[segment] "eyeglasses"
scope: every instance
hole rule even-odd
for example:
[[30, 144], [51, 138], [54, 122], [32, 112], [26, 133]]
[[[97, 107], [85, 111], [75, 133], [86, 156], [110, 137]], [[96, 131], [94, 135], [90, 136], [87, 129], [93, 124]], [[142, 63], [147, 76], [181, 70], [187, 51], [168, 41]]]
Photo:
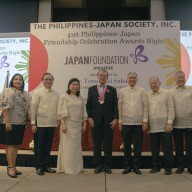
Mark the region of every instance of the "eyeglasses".
[[54, 80], [50, 78], [50, 79], [47, 78], [42, 80], [47, 81], [52, 81]]
[[100, 74], [97, 76], [101, 77], [105, 77], [106, 79], [107, 75]]

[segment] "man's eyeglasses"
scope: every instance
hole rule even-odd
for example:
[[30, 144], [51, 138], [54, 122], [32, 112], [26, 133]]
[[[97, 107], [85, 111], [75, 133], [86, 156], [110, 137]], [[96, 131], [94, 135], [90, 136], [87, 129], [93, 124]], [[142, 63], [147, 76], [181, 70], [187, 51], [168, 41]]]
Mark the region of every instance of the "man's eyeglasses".
[[107, 75], [100, 74], [97, 76], [101, 77], [105, 77], [106, 79]]
[[47, 81], [53, 81], [53, 79], [51, 78], [49, 79], [47, 78], [42, 80]]

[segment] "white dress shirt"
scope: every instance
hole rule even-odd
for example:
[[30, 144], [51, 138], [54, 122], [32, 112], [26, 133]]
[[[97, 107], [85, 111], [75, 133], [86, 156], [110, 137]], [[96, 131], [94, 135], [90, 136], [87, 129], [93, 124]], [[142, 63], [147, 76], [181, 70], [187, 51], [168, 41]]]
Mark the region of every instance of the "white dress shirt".
[[35, 124], [37, 120], [37, 127], [56, 127], [57, 125], [57, 106], [59, 98], [59, 95], [55, 90], [51, 89], [50, 90], [45, 88], [46, 87], [42, 87], [34, 92], [32, 96], [31, 107], [31, 124]]
[[161, 132], [165, 132], [165, 128], [167, 123], [172, 125], [175, 115], [173, 100], [171, 96], [168, 91], [168, 90], [162, 88], [158, 88], [160, 89], [155, 93], [151, 90], [147, 92], [149, 109], [149, 129], [150, 133]]
[[176, 128], [192, 128], [192, 87], [186, 86], [182, 86], [184, 87], [176, 87], [171, 89], [170, 92], [173, 98], [174, 105], [175, 109], [175, 119], [173, 123], [173, 127]]
[[119, 119], [119, 123], [121, 123], [124, 125], [141, 125], [143, 121], [144, 122], [148, 122], [148, 108], [147, 95], [144, 89], [140, 87], [136, 86], [132, 88], [132, 87], [129, 86], [121, 89], [120, 88], [118, 99]]

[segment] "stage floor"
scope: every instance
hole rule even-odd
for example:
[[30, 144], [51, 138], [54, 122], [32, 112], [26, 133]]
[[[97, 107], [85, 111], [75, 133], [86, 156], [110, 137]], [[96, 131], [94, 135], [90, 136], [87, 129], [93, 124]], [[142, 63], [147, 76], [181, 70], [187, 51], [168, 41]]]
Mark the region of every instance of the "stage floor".
[[[8, 177], [6, 173], [6, 166], [0, 166], [0, 192], [39, 192], [45, 191], [46, 192], [110, 192], [161, 192], [165, 191], [174, 192], [179, 192], [183, 191], [187, 192], [191, 192], [192, 188], [192, 175], [186, 172], [180, 175], [174, 173], [169, 176], [164, 175], [163, 169], [160, 173], [150, 174], [148, 169], [142, 169], [142, 175], [136, 175], [135, 173], [131, 173], [126, 175], [121, 174], [122, 170], [118, 169], [112, 170], [113, 172], [111, 175], [103, 173], [96, 175], [93, 173], [93, 169], [86, 169], [81, 173], [77, 175], [71, 176], [63, 174], [52, 174], [48, 173], [43, 176], [37, 175], [34, 168], [28, 167], [18, 167], [18, 169], [24, 173], [22, 175], [15, 179]], [[172, 170], [175, 171], [175, 169]]]
[[[16, 165], [18, 166], [25, 167], [33, 167], [34, 165], [34, 155], [33, 151], [29, 150], [19, 150], [18, 153]], [[115, 169], [123, 169], [124, 167], [124, 153], [122, 152], [117, 152], [113, 151], [113, 155], [112, 168]], [[87, 169], [91, 169], [95, 167], [94, 163], [93, 162], [93, 151], [83, 151], [83, 158], [84, 168]], [[151, 156], [151, 152], [142, 152], [141, 164], [141, 168], [144, 169], [148, 169], [152, 167]], [[51, 154], [50, 164], [52, 167], [56, 167], [57, 163], [57, 156], [58, 152], [56, 151], [52, 151]], [[5, 149], [0, 149], [0, 165], [5, 166], [7, 165], [6, 157], [5, 153]], [[163, 154], [161, 151], [160, 155], [160, 159], [163, 166]], [[176, 165], [174, 159], [173, 167], [177, 166]], [[103, 151], [102, 154], [103, 156]]]

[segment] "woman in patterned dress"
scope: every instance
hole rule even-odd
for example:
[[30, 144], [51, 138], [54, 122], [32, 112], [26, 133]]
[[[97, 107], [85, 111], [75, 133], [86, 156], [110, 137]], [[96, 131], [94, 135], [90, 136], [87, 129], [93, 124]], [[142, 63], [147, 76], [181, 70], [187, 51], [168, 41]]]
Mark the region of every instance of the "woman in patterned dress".
[[7, 88], [2, 92], [1, 97], [2, 112], [1, 116], [2, 116], [0, 124], [0, 143], [6, 145], [6, 156], [8, 164], [7, 169], [7, 173], [11, 178], [15, 178], [18, 176], [16, 175], [21, 175], [21, 172], [17, 170], [15, 166], [18, 150], [18, 145], [22, 144], [24, 134], [27, 123], [30, 120], [29, 115], [29, 109], [30, 105], [31, 97], [28, 92], [24, 91], [24, 81], [22, 75], [18, 74], [15, 74], [12, 78], [10, 82], [9, 88]]

